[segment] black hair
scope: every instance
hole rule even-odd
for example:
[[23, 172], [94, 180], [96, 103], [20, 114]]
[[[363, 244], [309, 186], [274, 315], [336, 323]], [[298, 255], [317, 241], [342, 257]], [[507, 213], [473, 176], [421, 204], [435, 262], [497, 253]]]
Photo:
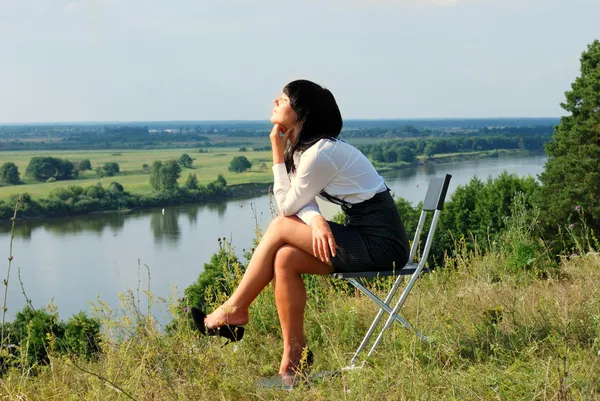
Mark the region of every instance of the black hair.
[[293, 160], [294, 153], [304, 151], [321, 139], [325, 138], [335, 140], [341, 132], [343, 123], [340, 111], [333, 95], [330, 91], [313, 82], [306, 80], [295, 80], [285, 86], [283, 93], [289, 97], [292, 110], [296, 113], [298, 124], [294, 142], [287, 148], [284, 159], [288, 173], [294, 172], [296, 167]]

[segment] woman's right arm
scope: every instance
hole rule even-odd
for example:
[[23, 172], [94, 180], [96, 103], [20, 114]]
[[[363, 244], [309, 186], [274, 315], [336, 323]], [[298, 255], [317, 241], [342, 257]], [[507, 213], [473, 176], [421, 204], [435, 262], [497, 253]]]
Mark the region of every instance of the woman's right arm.
[[274, 193], [280, 213], [285, 216], [291, 216], [297, 214], [319, 194], [333, 178], [337, 173], [337, 167], [333, 162], [326, 154], [318, 153], [316, 149], [308, 149], [300, 158], [294, 179], [290, 180], [284, 163], [273, 164], [274, 184]]

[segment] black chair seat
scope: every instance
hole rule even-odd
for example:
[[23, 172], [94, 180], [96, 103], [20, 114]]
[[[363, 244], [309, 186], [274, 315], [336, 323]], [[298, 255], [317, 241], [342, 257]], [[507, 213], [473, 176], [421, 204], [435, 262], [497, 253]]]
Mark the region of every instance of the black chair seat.
[[[355, 272], [348, 272], [332, 273], [333, 277], [338, 279], [357, 278], [365, 278], [388, 277], [393, 276], [412, 275], [416, 270], [418, 264], [414, 263], [409, 263], [402, 268], [398, 270], [384, 271], [377, 271]], [[429, 272], [429, 268], [423, 268], [421, 273], [425, 273]]]

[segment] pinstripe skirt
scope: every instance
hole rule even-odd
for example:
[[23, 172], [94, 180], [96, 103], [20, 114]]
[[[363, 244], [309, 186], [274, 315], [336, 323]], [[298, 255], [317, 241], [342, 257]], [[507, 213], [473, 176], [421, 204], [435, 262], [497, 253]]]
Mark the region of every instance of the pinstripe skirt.
[[335, 240], [338, 247], [335, 257], [330, 258], [335, 272], [386, 271], [401, 268], [407, 263], [410, 249], [406, 232], [390, 192], [387, 190], [377, 194], [370, 199], [357, 204], [345, 204], [341, 206], [347, 217], [345, 225], [329, 222]]

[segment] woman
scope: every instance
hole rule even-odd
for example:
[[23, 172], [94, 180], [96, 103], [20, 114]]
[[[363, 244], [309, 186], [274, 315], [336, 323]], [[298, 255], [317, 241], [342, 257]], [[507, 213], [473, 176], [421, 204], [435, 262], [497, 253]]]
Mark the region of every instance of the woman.
[[[337, 139], [342, 127], [342, 117], [332, 93], [311, 81], [299, 80], [290, 83], [284, 88], [282, 96], [275, 100], [271, 120], [274, 125], [270, 137], [273, 154], [274, 195], [281, 214], [272, 222], [254, 252], [239, 286], [228, 300], [208, 316], [196, 313], [196, 323], [202, 332], [239, 339], [223, 328], [234, 330], [248, 322], [248, 307], [270, 281], [274, 281], [276, 303], [283, 334], [284, 346], [279, 372], [283, 376], [296, 373], [306, 342], [303, 325], [306, 293], [301, 275], [307, 273], [325, 275], [335, 272], [399, 269], [406, 264], [409, 252], [408, 239], [392, 198], [383, 180], [365, 156], [351, 145]], [[316, 195], [340, 205], [348, 217], [346, 226], [327, 221], [321, 214], [315, 199]]]

